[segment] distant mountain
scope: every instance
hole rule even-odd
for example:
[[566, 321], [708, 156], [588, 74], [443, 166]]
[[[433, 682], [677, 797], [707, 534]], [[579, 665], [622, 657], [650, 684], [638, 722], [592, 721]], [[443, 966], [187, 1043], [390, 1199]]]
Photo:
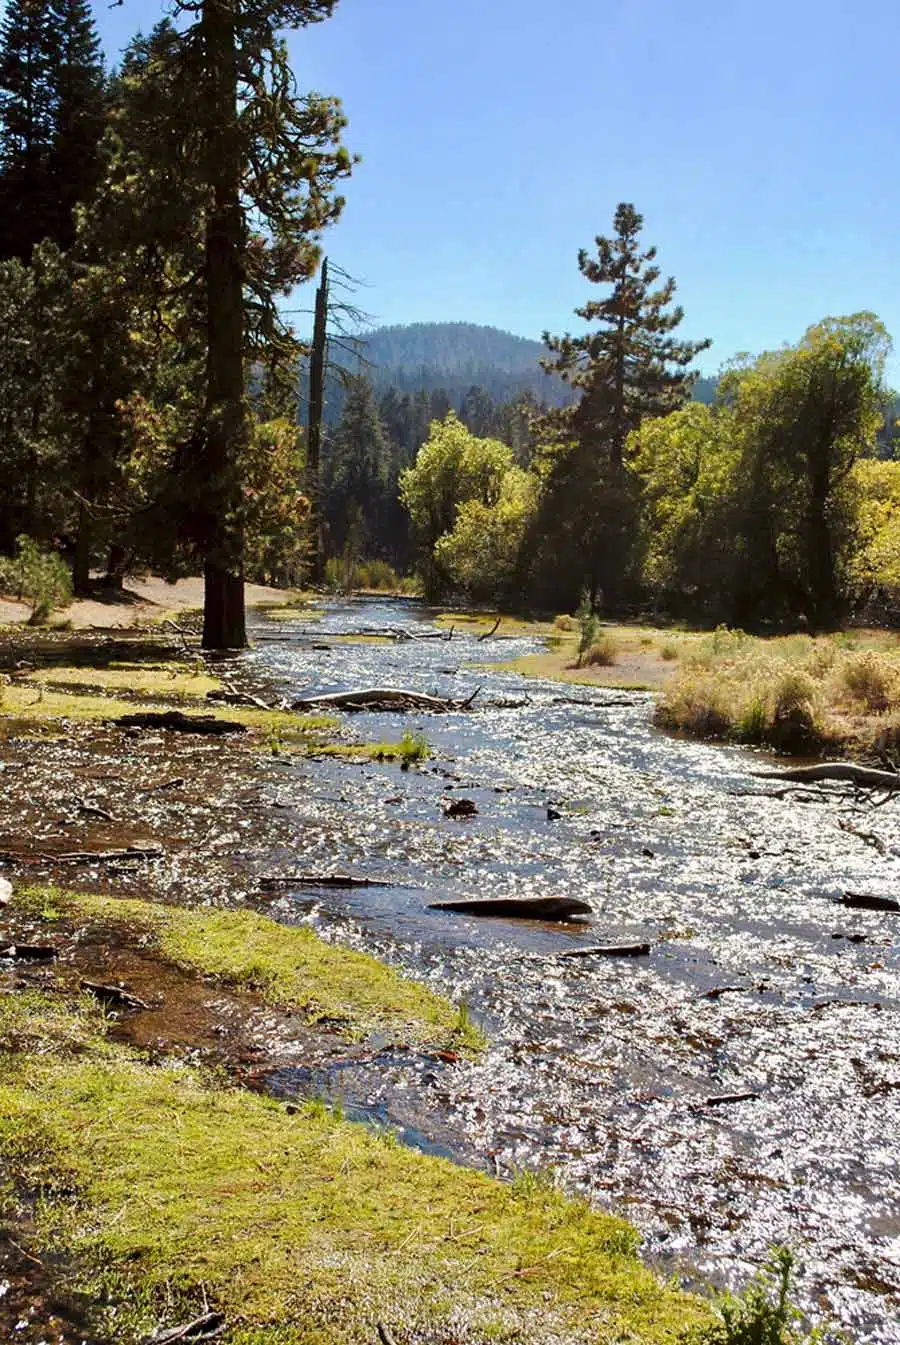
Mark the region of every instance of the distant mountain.
[[379, 394], [392, 385], [402, 392], [445, 390], [452, 403], [457, 406], [472, 386], [482, 386], [497, 403], [516, 399], [528, 390], [540, 401], [562, 406], [572, 397], [559, 379], [543, 372], [539, 363], [546, 350], [543, 344], [493, 327], [461, 322], [435, 323], [383, 326], [365, 334], [360, 341], [360, 372], [366, 372]]

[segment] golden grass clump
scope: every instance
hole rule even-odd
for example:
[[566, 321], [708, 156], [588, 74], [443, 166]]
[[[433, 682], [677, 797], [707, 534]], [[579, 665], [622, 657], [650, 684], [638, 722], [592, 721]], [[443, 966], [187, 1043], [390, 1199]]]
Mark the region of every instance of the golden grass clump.
[[594, 639], [579, 660], [578, 666], [611, 666], [615, 664], [618, 648], [615, 638], [611, 633], [604, 632]]
[[558, 614], [553, 621], [553, 628], [558, 631], [565, 632], [571, 632], [577, 629], [578, 623], [575, 617], [567, 614]]
[[851, 700], [860, 704], [869, 713], [881, 714], [892, 708], [896, 698], [898, 679], [898, 668], [873, 651], [859, 654], [852, 653], [845, 657], [838, 669], [839, 685]]

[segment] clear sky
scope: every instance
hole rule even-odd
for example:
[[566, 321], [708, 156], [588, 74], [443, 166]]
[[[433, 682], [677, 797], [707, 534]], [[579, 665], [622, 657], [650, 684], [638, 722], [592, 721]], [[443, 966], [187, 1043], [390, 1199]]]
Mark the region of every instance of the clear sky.
[[[872, 309], [900, 342], [900, 176], [897, 147], [900, 107], [900, 0], [508, 0], [341, 0], [331, 20], [289, 37], [294, 70], [302, 86], [341, 96], [350, 121], [345, 141], [364, 159], [347, 185], [345, 216], [325, 238], [333, 261], [369, 282], [361, 302], [381, 323], [461, 319], [496, 325], [524, 335], [584, 329], [570, 311], [593, 289], [577, 273], [576, 252], [609, 227], [617, 201], [632, 201], [645, 218], [645, 239], [657, 245], [662, 268], [677, 279], [686, 335], [714, 338], [703, 367], [711, 370], [739, 350], [755, 351], [798, 338], [808, 325], [826, 315]], [[94, 10], [111, 57], [139, 27], [148, 30], [163, 11], [159, 0], [129, 0], [111, 10], [101, 1]]]

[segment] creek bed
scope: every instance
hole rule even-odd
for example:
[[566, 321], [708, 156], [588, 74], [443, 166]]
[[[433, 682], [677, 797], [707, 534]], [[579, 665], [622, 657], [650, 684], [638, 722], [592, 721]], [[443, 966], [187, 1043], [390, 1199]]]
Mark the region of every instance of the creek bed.
[[[483, 1061], [438, 1069], [385, 1051], [377, 1069], [336, 1078], [283, 1071], [270, 1082], [282, 1094], [328, 1089], [358, 1115], [394, 1124], [409, 1141], [506, 1174], [527, 1167], [553, 1169], [563, 1183], [635, 1222], [652, 1261], [690, 1282], [744, 1283], [774, 1243], [790, 1243], [801, 1260], [799, 1295], [813, 1315], [830, 1317], [867, 1345], [900, 1343], [900, 915], [843, 909], [844, 889], [895, 897], [900, 851], [900, 803], [870, 812], [839, 792], [760, 798], [759, 753], [674, 740], [652, 728], [649, 695], [538, 681], [478, 666], [536, 650], [534, 639], [477, 642], [476, 637], [321, 646], [332, 632], [402, 626], [421, 630], [430, 614], [415, 602], [348, 600], [334, 603], [312, 629], [265, 623], [245, 667], [293, 696], [387, 684], [462, 699], [481, 687], [473, 714], [353, 714], [345, 723], [362, 740], [397, 740], [406, 731], [423, 732], [434, 755], [419, 767], [284, 758], [278, 769], [277, 800], [292, 824], [296, 843], [257, 857], [261, 872], [350, 869], [401, 887], [283, 892], [271, 907], [279, 919], [309, 921], [327, 937], [362, 946], [464, 1001], [492, 1038]], [[595, 916], [584, 926], [487, 919], [426, 909], [431, 900], [525, 895], [569, 895], [590, 902]], [[651, 943], [649, 958], [560, 958], [558, 954], [584, 944]], [[440, 796], [474, 799], [478, 816], [460, 821], [442, 815]], [[748, 1092], [756, 1098], [710, 1106], [709, 1098]], [[877, 834], [884, 851], [838, 825]], [[529, 703], [505, 710], [486, 703], [527, 697]]]

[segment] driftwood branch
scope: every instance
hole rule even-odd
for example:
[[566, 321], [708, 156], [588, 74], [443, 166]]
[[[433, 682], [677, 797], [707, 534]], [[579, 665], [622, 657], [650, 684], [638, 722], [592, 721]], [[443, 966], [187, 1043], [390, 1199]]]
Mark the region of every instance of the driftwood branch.
[[860, 893], [845, 892], [841, 898], [841, 904], [850, 908], [894, 912], [900, 912], [900, 902], [892, 898]]
[[303, 711], [328, 708], [351, 711], [378, 710], [401, 711], [417, 710], [434, 713], [443, 713], [467, 709], [471, 705], [474, 695], [464, 702], [396, 688], [369, 688], [357, 691], [323, 694], [294, 701], [290, 707], [294, 710]]
[[478, 636], [478, 642], [483, 642], [493, 637], [496, 633], [501, 623], [502, 617], [498, 616], [492, 628]]
[[594, 955], [599, 956], [620, 956], [635, 957], [649, 955], [652, 946], [648, 943], [637, 943], [633, 944], [607, 945], [595, 945], [563, 951], [559, 956], [565, 958], [577, 958]]
[[344, 889], [377, 887], [388, 888], [398, 885], [390, 881], [342, 874], [333, 874], [319, 875], [306, 873], [290, 875], [269, 875], [259, 878], [260, 885], [264, 890], [282, 887], [308, 887]]
[[831, 762], [774, 771], [752, 773], [756, 778], [789, 781], [803, 784], [835, 782], [852, 784], [856, 788], [880, 791], [900, 791], [900, 774], [845, 762]]

